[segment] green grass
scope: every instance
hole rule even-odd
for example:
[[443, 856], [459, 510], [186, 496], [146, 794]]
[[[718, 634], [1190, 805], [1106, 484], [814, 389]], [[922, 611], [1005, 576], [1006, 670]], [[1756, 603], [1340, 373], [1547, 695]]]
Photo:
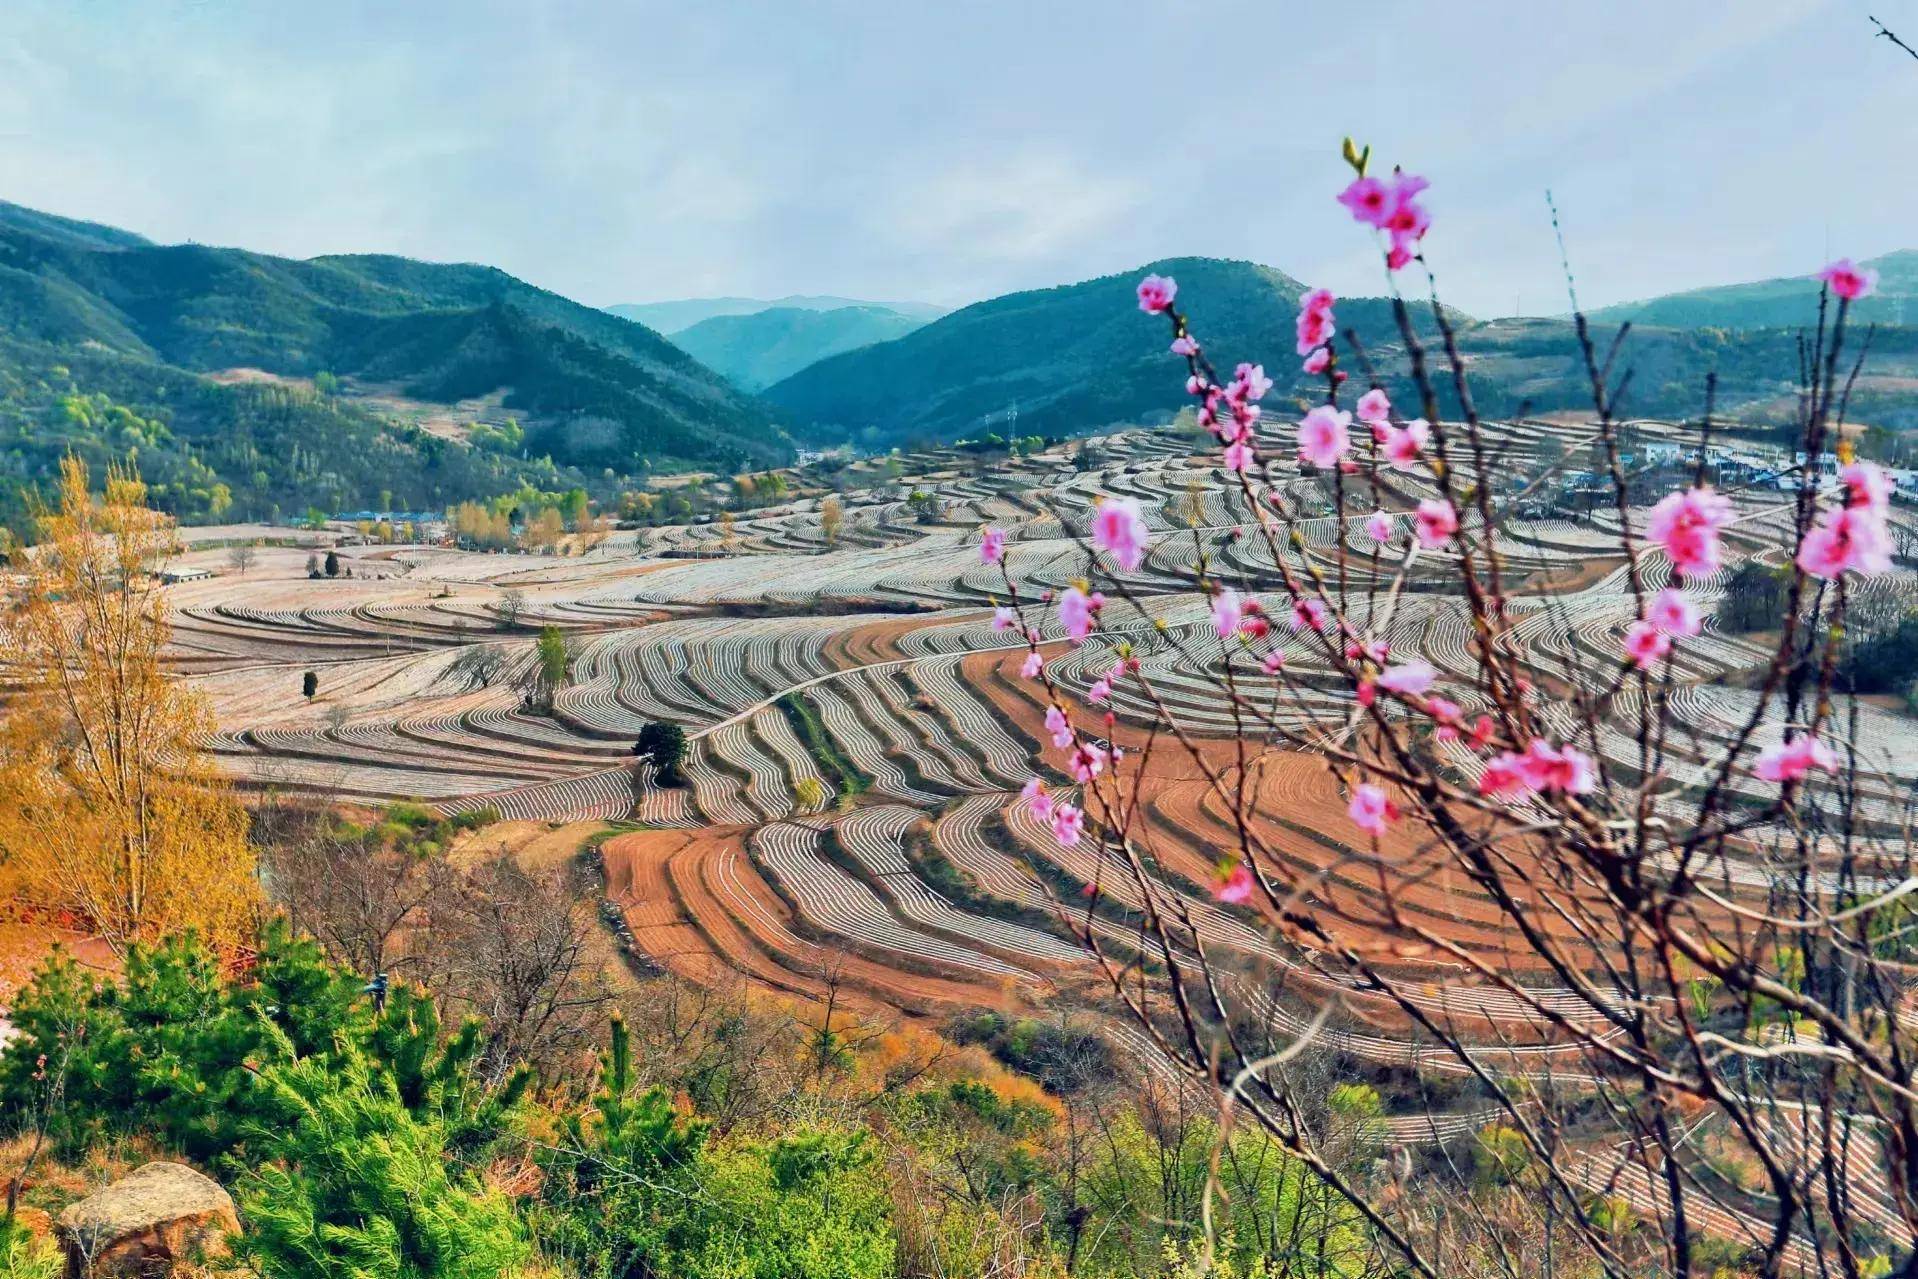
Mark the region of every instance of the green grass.
[[776, 703], [837, 795], [844, 799], [861, 794], [870, 788], [871, 779], [844, 754], [818, 717], [816, 709], [800, 695], [788, 693], [779, 698]]

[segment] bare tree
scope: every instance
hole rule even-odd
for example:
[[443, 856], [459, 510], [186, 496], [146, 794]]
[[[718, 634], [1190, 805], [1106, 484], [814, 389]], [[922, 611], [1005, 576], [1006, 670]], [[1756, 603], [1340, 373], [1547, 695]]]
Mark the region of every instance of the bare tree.
[[488, 1028], [487, 1068], [501, 1079], [519, 1062], [529, 1062], [548, 1075], [595, 1039], [611, 998], [602, 974], [588, 969], [587, 942], [597, 924], [582, 904], [585, 894], [582, 877], [573, 867], [529, 872], [504, 852], [468, 873], [453, 908], [435, 920], [434, 943], [447, 956], [446, 987], [450, 995], [484, 1020]]

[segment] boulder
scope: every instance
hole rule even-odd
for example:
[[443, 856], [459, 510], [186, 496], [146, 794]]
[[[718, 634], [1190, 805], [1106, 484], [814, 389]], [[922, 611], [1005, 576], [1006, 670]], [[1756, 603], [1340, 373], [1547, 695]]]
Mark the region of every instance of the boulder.
[[218, 1183], [184, 1164], [155, 1161], [65, 1209], [57, 1220], [56, 1233], [66, 1253], [66, 1279], [143, 1279], [170, 1274], [176, 1261], [225, 1252], [227, 1235], [239, 1228], [232, 1199]]

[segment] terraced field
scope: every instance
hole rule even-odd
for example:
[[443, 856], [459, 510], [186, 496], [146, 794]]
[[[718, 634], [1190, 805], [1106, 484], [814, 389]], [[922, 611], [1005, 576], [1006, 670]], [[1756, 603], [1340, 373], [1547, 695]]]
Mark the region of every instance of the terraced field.
[[[1309, 742], [1349, 733], [1355, 718], [1314, 637], [1273, 619], [1282, 675], [1239, 664], [1227, 697], [1204, 582], [1271, 592], [1285, 571], [1319, 573], [1398, 655], [1422, 655], [1443, 674], [1469, 676], [1476, 642], [1463, 601], [1415, 575], [1408, 590], [1368, 606], [1367, 591], [1392, 575], [1357, 521], [1331, 517], [1325, 480], [1298, 476], [1275, 485], [1300, 516], [1289, 544], [1263, 538], [1236, 487], [1182, 436], [1141, 430], [1100, 438], [1091, 468], [1057, 451], [976, 470], [956, 456], [926, 455], [902, 480], [844, 494], [845, 528], [829, 545], [813, 499], [750, 513], [723, 535], [711, 524], [621, 532], [580, 558], [476, 554], [439, 547], [343, 548], [352, 578], [308, 580], [304, 552], [267, 550], [244, 578], [227, 574], [173, 588], [175, 667], [208, 695], [219, 725], [211, 747], [242, 785], [352, 800], [422, 799], [451, 812], [493, 807], [503, 818], [626, 823], [604, 847], [609, 894], [651, 960], [698, 982], [748, 982], [819, 1000], [829, 991], [911, 1015], [1084, 1006], [1114, 1014], [1122, 988], [1160, 1002], [1164, 957], [1202, 952], [1224, 967], [1271, 1032], [1295, 1033], [1330, 1006], [1332, 1048], [1385, 1067], [1465, 1073], [1424, 1052], [1419, 1016], [1482, 1038], [1480, 1069], [1574, 1081], [1591, 1068], [1554, 1020], [1596, 1014], [1510, 934], [1508, 910], [1441, 865], [1416, 831], [1396, 829], [1379, 847], [1400, 871], [1394, 886], [1362, 872], [1341, 785], [1311, 748], [1240, 758], [1248, 717], [1266, 716]], [[1135, 789], [1138, 850], [1087, 839], [1065, 848], [1017, 794], [1033, 776], [1069, 795], [1019, 633], [993, 625], [1004, 579], [977, 554], [980, 525], [1006, 528], [1008, 570], [1024, 592], [1059, 591], [1090, 574], [1084, 538], [1100, 501], [1136, 499], [1154, 535], [1149, 555], [1106, 588], [1105, 637], [1076, 647], [1035, 599], [1021, 600], [1052, 683], [1112, 745], [1150, 760]], [[1503, 542], [1510, 643], [1545, 668], [1611, 664], [1635, 609], [1612, 514], [1513, 520]], [[1684, 729], [1661, 747], [1660, 765], [1676, 788], [1706, 783], [1702, 762], [1737, 737], [1754, 703], [1745, 678], [1767, 651], [1711, 627], [1681, 648], [1666, 689]], [[1856, 722], [1863, 773], [1854, 855], [1901, 835], [1918, 771], [1918, 719], [1868, 706]], [[1247, 837], [1302, 887], [1285, 913], [1215, 901], [1216, 866], [1240, 839], [1234, 802], [1257, 812]], [[1375, 990], [1327, 978], [1312, 956], [1334, 946], [1424, 980], [1414, 1016]], [[544, 711], [522, 693], [538, 627], [559, 626], [572, 644], [571, 680]], [[649, 722], [679, 724], [691, 743], [682, 786], [668, 787], [630, 749]], [[1613, 717], [1596, 745], [1607, 767], [1636, 768], [1635, 684], [1606, 691]], [[1590, 432], [1537, 425], [1493, 428], [1504, 465], [1520, 466], [1545, 446], [1584, 447]], [[1470, 1108], [1445, 1116], [1387, 1117], [1399, 1140], [1447, 1141], [1487, 1121]], [[1736, 554], [1762, 553], [1781, 499], [1747, 495]], [[1146, 1035], [1112, 1015], [1117, 1041], [1147, 1072], [1179, 1077]], [[1632, 1170], [1592, 1162], [1586, 1181], [1634, 1200], [1654, 1194]], [[1380, 504], [1401, 515], [1431, 490], [1395, 472]], [[1725, 858], [1726, 891], [1763, 888], [1762, 868]], [[938, 522], [922, 524], [902, 497], [916, 487], [939, 497]], [[1709, 611], [1727, 575], [1689, 584]], [[1106, 696], [1102, 678], [1124, 658], [1138, 667]], [[1085, 939], [1131, 966], [1117, 975], [1094, 960]], [[224, 568], [213, 551], [185, 560]], [[1480, 766], [1460, 749], [1461, 776]]]

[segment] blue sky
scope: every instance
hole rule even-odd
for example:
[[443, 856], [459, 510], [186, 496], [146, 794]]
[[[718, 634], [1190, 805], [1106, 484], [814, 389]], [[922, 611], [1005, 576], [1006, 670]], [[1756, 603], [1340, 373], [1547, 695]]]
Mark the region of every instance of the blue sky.
[[0, 11], [0, 197], [143, 232], [299, 256], [353, 250], [485, 262], [592, 304], [714, 294], [830, 293], [957, 304], [1011, 290], [1071, 281], [1182, 253], [1252, 258], [1351, 295], [1381, 288], [1369, 243], [1331, 200], [1343, 177], [1337, 142], [1348, 131], [1432, 179], [1430, 254], [1447, 300], [1482, 315], [1565, 309], [1543, 191], [1556, 191], [1587, 306], [1724, 281], [1811, 272], [1828, 252], [1867, 256], [1917, 244], [1918, 64], [1871, 35], [1870, 10], [1918, 44], [1918, 0], [1413, 4], [1102, 0], [611, 3], [267, 3], [255, 0], [10, 0]]

